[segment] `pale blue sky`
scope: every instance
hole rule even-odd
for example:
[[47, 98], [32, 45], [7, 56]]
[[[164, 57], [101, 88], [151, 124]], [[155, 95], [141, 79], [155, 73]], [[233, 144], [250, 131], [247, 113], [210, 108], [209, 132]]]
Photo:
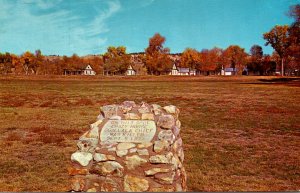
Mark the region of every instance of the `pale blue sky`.
[[290, 5], [300, 3], [300, 0], [0, 0], [0, 52], [8, 52], [21, 54], [27, 50], [33, 52], [40, 48], [43, 54], [70, 55], [76, 53], [81, 56], [88, 54], [103, 54], [108, 46], [118, 46], [123, 45], [127, 47], [127, 52], [142, 52], [148, 45], [149, 38], [157, 32], [166, 37], [166, 46], [170, 48], [172, 53], [182, 52], [185, 48], [190, 47], [199, 50], [212, 48], [216, 46], [224, 48], [234, 44], [241, 45], [248, 53], [251, 46], [255, 44], [262, 45], [265, 53], [272, 53], [273, 48], [264, 46], [262, 34], [268, 31], [275, 25], [290, 24], [293, 20], [286, 15]]

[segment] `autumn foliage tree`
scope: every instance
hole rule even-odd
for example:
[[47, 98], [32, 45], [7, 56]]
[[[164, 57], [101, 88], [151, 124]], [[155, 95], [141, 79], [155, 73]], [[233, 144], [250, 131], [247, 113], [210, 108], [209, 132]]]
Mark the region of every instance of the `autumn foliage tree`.
[[30, 53], [32, 52], [27, 51], [21, 55], [21, 61], [23, 69], [26, 75], [30, 74], [30, 73], [34, 74], [34, 67], [35, 69], [34, 60], [34, 54]]
[[146, 67], [149, 73], [153, 75], [153, 74], [156, 75], [165, 74], [170, 70], [172, 66], [172, 62], [168, 56], [170, 52], [169, 48], [164, 48], [163, 45], [164, 44], [166, 39], [158, 33], [156, 33], [153, 37], [149, 39], [149, 46], [146, 48], [145, 53], [146, 53], [145, 57], [145, 61]]
[[263, 55], [263, 50], [261, 46], [257, 45], [253, 45], [250, 49], [250, 57], [248, 62], [247, 65], [248, 70], [254, 72], [252, 73], [256, 73], [259, 72], [260, 74], [262, 73]]
[[116, 75], [119, 74], [124, 74], [131, 63], [130, 61], [130, 57], [127, 53], [126, 55], [126, 47], [122, 46], [116, 47], [111, 46], [107, 48], [107, 52], [104, 55], [104, 69], [106, 72], [106, 74]]
[[181, 57], [180, 65], [181, 67], [185, 67], [193, 69], [199, 69], [200, 63], [200, 55], [198, 51], [194, 49], [190, 48], [186, 48], [182, 54]]
[[7, 74], [11, 72], [12, 64], [12, 58], [10, 54], [10, 53], [5, 52], [7, 53], [4, 54], [0, 53], [0, 74]]
[[212, 73], [216, 74], [216, 70], [219, 70], [221, 67], [222, 62], [221, 58], [223, 51], [222, 49], [215, 47], [214, 48], [210, 50], [206, 49], [203, 49], [200, 53], [200, 67], [197, 69], [201, 71], [206, 75], [208, 75]]
[[290, 7], [289, 16], [295, 19], [294, 20], [294, 21], [288, 29], [288, 33], [289, 35], [288, 40], [290, 43], [289, 49], [287, 50], [290, 61], [288, 64], [289, 64], [289, 67], [300, 70], [300, 4], [298, 4]]
[[283, 77], [284, 73], [284, 59], [287, 55], [287, 52], [290, 45], [290, 42], [288, 36], [288, 25], [281, 26], [277, 25], [275, 27], [271, 29], [272, 30], [268, 32], [263, 34], [263, 36], [266, 41], [266, 46], [270, 44], [278, 54], [281, 60], [281, 74]]
[[222, 59], [224, 67], [238, 68], [238, 74], [240, 74], [242, 73], [242, 69], [245, 65], [247, 61], [247, 53], [245, 53], [244, 48], [242, 48], [237, 45], [232, 45], [225, 49], [222, 55]]

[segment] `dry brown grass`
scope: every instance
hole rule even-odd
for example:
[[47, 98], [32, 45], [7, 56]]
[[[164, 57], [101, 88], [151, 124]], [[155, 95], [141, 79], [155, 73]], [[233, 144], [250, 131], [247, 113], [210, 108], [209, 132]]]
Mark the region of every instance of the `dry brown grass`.
[[149, 103], [157, 103], [163, 105], [173, 104], [179, 107], [181, 111], [180, 118], [182, 122], [181, 134], [184, 142], [185, 158], [184, 164], [188, 175], [188, 186], [190, 191], [276, 191], [299, 190], [300, 178], [300, 117], [299, 80], [295, 78], [289, 80], [260, 77], [158, 77], [147, 76], [143, 77], [65, 77], [55, 76], [51, 78], [37, 76], [21, 77], [0, 77], [0, 147], [1, 151], [0, 162], [0, 184], [0, 191], [69, 191], [69, 178], [67, 169], [71, 153], [76, 150], [76, 140], [89, 128], [89, 124], [94, 122], [99, 112], [99, 107], [106, 104], [119, 103], [125, 100], [145, 101]]

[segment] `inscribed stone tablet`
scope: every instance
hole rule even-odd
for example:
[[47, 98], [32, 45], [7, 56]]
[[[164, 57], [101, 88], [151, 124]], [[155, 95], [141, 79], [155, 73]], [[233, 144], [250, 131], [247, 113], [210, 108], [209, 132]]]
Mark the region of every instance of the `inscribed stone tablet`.
[[100, 139], [101, 141], [122, 142], [137, 142], [135, 143], [144, 142], [150, 142], [153, 138], [155, 134], [156, 130], [156, 126], [154, 121], [150, 120], [108, 120], [108, 121], [103, 127], [100, 134]]

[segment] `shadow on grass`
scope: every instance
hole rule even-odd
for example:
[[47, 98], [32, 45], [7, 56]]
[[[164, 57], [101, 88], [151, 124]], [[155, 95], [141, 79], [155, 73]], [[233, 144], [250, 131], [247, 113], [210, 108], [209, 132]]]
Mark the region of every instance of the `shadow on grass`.
[[285, 83], [293, 81], [300, 81], [300, 78], [293, 78], [287, 77], [289, 78], [280, 78], [264, 79], [259, 79], [257, 80], [263, 82], [278, 83]]
[[253, 82], [241, 83], [237, 83], [240, 84], [257, 85], [280, 85], [291, 86], [300, 87], [300, 78], [293, 78], [289, 77], [287, 78], [280, 78], [264, 79], [256, 79], [260, 82]]

